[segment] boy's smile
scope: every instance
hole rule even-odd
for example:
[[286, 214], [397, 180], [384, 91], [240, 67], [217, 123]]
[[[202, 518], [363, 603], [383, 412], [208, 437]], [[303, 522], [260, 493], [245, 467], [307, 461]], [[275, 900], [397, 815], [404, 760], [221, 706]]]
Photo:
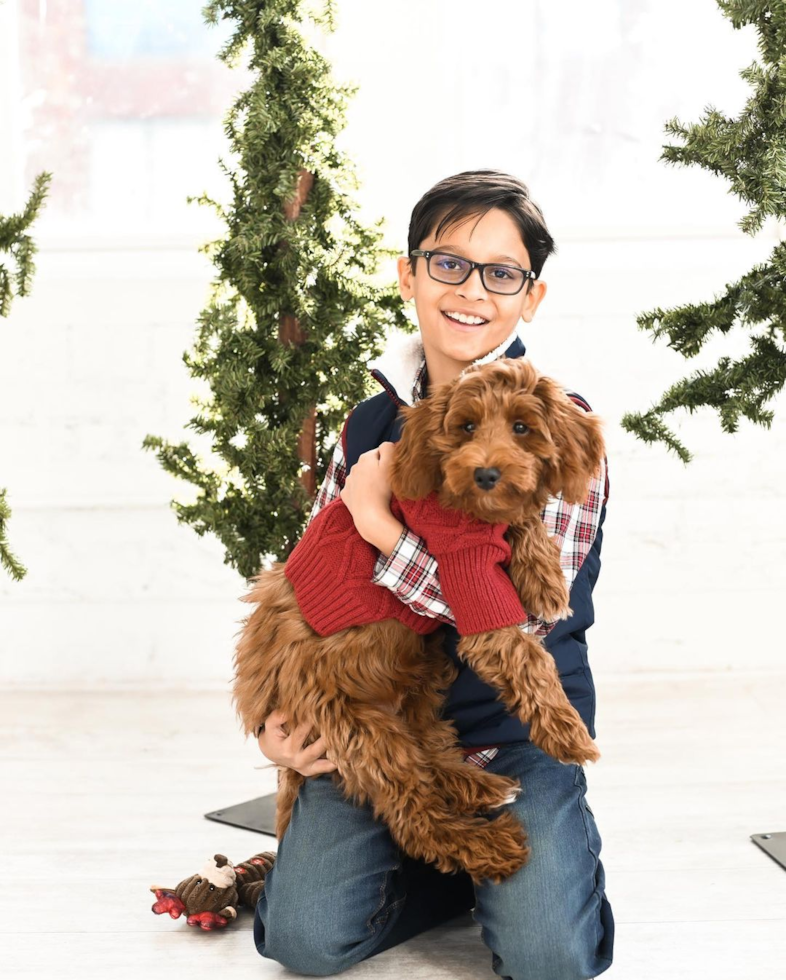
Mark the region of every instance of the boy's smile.
[[[517, 294], [504, 294], [486, 289], [481, 280], [479, 269], [473, 269], [465, 283], [452, 284], [436, 281], [428, 274], [426, 258], [399, 257], [398, 262], [400, 294], [404, 300], [414, 298], [428, 371], [429, 388], [456, 377], [471, 363], [500, 345], [511, 334], [520, 318], [530, 322], [546, 291], [546, 283], [541, 280], [528, 280]], [[518, 226], [505, 210], [493, 207], [479, 219], [475, 215], [444, 230], [439, 240], [432, 233], [419, 244], [419, 248], [433, 251], [438, 249], [476, 262], [498, 262], [531, 270], [530, 259]], [[450, 313], [461, 315], [463, 320], [482, 318], [482, 323], [462, 323], [450, 317]], [[417, 273], [412, 275], [411, 262], [417, 261]]]

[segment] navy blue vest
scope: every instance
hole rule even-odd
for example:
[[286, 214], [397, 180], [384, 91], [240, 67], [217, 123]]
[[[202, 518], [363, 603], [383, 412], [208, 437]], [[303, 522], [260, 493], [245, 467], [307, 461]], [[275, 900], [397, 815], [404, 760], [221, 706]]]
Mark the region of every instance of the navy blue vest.
[[[566, 694], [586, 724], [590, 735], [594, 739], [595, 690], [587, 655], [586, 631], [594, 622], [592, 591], [599, 575], [603, 524], [606, 512], [604, 502], [596, 538], [572, 586], [570, 594], [571, 617], [558, 621], [544, 640], [544, 645], [554, 657]], [[457, 729], [460, 744], [468, 747], [528, 740], [529, 727], [510, 715], [494, 689], [487, 685], [457, 655], [458, 634], [455, 627], [444, 623], [444, 649], [460, 672], [447, 692], [443, 716], [451, 720]], [[385, 441], [397, 442], [401, 434], [400, 399], [385, 378], [375, 370], [374, 375], [386, 389], [360, 403], [349, 416], [344, 434], [347, 474], [362, 453], [375, 448]], [[505, 357], [524, 356], [526, 348], [517, 336], [505, 352]]]

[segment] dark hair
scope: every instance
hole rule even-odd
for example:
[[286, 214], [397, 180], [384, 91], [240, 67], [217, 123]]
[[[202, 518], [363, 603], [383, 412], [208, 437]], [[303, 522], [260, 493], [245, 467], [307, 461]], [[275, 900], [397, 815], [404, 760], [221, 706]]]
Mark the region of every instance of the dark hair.
[[[414, 207], [410, 221], [408, 237], [408, 252], [419, 247], [422, 241], [434, 230], [437, 238], [445, 227], [477, 214], [479, 220], [491, 207], [505, 210], [518, 226], [534, 272], [539, 277], [548, 256], [556, 252], [557, 248], [547, 228], [542, 212], [536, 203], [531, 200], [528, 187], [520, 180], [506, 173], [494, 170], [464, 171], [440, 181], [424, 194]], [[417, 257], [410, 258], [414, 275], [416, 271]], [[532, 280], [528, 280], [527, 290], [531, 289]]]

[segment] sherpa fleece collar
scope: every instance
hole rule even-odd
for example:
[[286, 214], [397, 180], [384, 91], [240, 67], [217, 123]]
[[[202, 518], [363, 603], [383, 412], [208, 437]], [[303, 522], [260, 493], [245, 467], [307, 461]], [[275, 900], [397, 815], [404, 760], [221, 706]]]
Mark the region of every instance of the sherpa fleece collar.
[[[405, 333], [396, 329], [391, 334], [385, 347], [380, 355], [368, 362], [367, 368], [372, 375], [388, 392], [396, 401], [408, 405], [413, 404], [416, 399], [413, 389], [425, 362], [425, 356], [420, 333]], [[508, 337], [492, 351], [472, 362], [472, 366], [486, 363], [504, 356], [522, 356], [526, 349], [515, 327]]]

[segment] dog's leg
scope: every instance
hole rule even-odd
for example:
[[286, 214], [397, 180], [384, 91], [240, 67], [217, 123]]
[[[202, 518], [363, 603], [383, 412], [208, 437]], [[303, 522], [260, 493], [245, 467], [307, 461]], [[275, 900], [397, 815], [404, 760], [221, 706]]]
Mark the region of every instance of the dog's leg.
[[549, 623], [558, 619], [567, 619], [572, 613], [569, 603], [570, 593], [560, 565], [560, 549], [555, 539], [548, 536], [544, 525], [539, 517], [524, 524], [509, 527], [505, 537], [511, 548], [511, 558], [507, 571], [518, 592], [525, 611]]
[[581, 717], [567, 697], [561, 683], [554, 659], [537, 637], [523, 632], [518, 626], [510, 626], [491, 632], [461, 637], [458, 646], [458, 653], [486, 683], [498, 690], [503, 701], [510, 711], [524, 723], [530, 723], [530, 740], [560, 762], [581, 764], [599, 759], [600, 754]]
[[[527, 861], [526, 835], [519, 821], [509, 812], [500, 813], [495, 820], [458, 812], [440, 791], [439, 779], [434, 780], [431, 760], [401, 714], [396, 712], [409, 693], [424, 685], [427, 666], [423, 659], [424, 639], [395, 620], [348, 629], [327, 637], [304, 634], [296, 609], [280, 616], [272, 644], [259, 634], [253, 649], [245, 646], [237, 667], [243, 716], [253, 715], [268, 680], [267, 666], [278, 665], [276, 684], [277, 706], [286, 714], [292, 729], [308, 721], [311, 741], [321, 734], [328, 757], [338, 766], [331, 776], [346, 798], [363, 805], [370, 804], [376, 817], [386, 823], [397, 845], [407, 854], [436, 864], [443, 873], [466, 870], [477, 882], [489, 877], [497, 882], [513, 873]], [[284, 835], [299, 784], [285, 774], [277, 819], [277, 835]]]
[[[449, 721], [436, 719], [426, 728], [411, 722], [410, 726], [428, 762], [434, 786], [446, 803], [456, 813], [471, 814], [487, 812], [513, 802], [521, 789], [520, 781], [512, 778], [488, 772], [466, 762], [457, 740], [457, 732]], [[412, 717], [423, 718], [416, 701], [412, 706]]]
[[455, 812], [471, 814], [487, 812], [514, 801], [521, 789], [519, 780], [488, 772], [465, 762], [458, 740], [457, 731], [451, 722], [441, 718], [446, 692], [458, 672], [443, 650], [443, 637], [441, 632], [428, 637], [423, 656], [425, 669], [422, 683], [413, 686], [402, 704], [401, 711], [413, 735], [428, 758], [433, 780], [440, 794]]
[[[450, 724], [433, 717], [437, 729], [429, 731], [423, 720], [429, 709], [432, 698], [428, 697], [420, 706], [425, 712], [418, 712], [415, 700], [409, 702], [410, 716], [419, 718], [415, 737], [428, 733], [429, 738], [419, 739], [425, 756], [430, 755], [432, 760], [430, 775], [432, 782], [455, 814], [472, 814], [510, 802], [509, 797], [519, 791], [520, 785], [517, 780], [484, 772], [473, 766], [466, 765], [456, 741], [456, 732]], [[278, 774], [275, 833], [277, 840], [282, 840], [291, 819], [291, 814], [300, 789], [306, 778], [295, 770], [281, 767]], [[432, 737], [437, 744], [433, 746], [427, 744]], [[340, 775], [336, 774], [336, 781], [340, 786]]]
[[471, 764], [466, 763], [461, 749], [456, 746], [456, 731], [448, 722], [441, 722], [450, 741], [450, 746], [441, 745], [438, 739], [423, 742], [424, 751], [428, 753], [435, 786], [447, 803], [457, 813], [487, 813], [514, 802], [522, 789], [519, 780], [490, 772]]
[[478, 883], [487, 878], [499, 882], [523, 866], [529, 855], [524, 829], [512, 813], [502, 812], [494, 820], [460, 813], [442, 794], [423, 748], [412, 736], [403, 718], [369, 706], [350, 702], [344, 709], [336, 731], [323, 732], [331, 758], [335, 759], [341, 779], [340, 784], [347, 798], [372, 807], [375, 817], [385, 822], [397, 846], [410, 856], [434, 864], [443, 874], [464, 870]]

